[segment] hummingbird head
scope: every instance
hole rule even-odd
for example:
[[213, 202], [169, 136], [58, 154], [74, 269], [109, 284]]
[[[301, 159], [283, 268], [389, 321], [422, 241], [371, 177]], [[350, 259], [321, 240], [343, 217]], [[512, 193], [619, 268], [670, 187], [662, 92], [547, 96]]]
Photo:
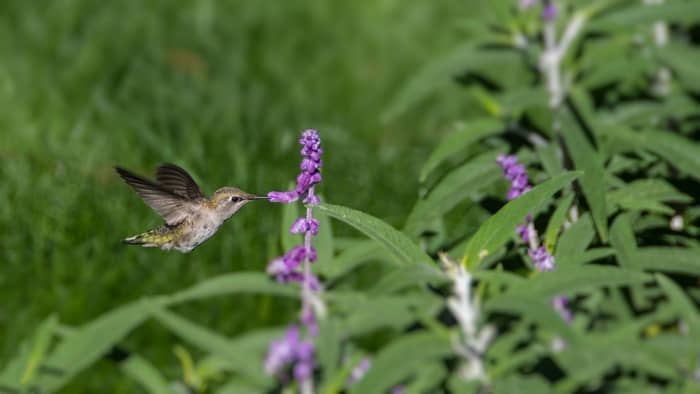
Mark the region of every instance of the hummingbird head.
[[224, 220], [228, 219], [238, 211], [242, 207], [250, 201], [261, 199], [268, 199], [267, 196], [260, 196], [248, 193], [236, 188], [230, 187], [224, 187], [219, 189], [212, 195], [211, 200], [212, 206], [220, 215]]

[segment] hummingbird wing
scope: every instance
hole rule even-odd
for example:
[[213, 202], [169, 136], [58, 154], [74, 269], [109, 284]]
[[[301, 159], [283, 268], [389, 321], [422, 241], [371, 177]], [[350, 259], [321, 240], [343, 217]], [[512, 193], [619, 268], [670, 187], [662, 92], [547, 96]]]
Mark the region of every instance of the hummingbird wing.
[[185, 170], [178, 166], [170, 163], [166, 163], [159, 166], [156, 175], [156, 179], [159, 185], [177, 195], [193, 200], [205, 197], [204, 196], [198, 185], [193, 179]]
[[165, 220], [168, 225], [175, 225], [183, 221], [191, 213], [190, 204], [192, 203], [182, 196], [178, 195], [158, 184], [120, 167], [115, 167], [118, 173], [126, 183], [136, 191], [144, 201], [148, 205], [158, 213]]

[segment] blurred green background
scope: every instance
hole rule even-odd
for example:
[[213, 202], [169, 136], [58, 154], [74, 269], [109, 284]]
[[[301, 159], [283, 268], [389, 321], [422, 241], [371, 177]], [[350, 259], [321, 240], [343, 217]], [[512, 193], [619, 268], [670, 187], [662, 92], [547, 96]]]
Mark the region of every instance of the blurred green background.
[[[286, 188], [295, 177], [299, 160], [297, 138], [303, 128], [319, 128], [326, 152], [322, 193], [328, 201], [358, 208], [400, 225], [417, 195], [417, 170], [431, 149], [435, 136], [447, 128], [460, 106], [447, 96], [424, 104], [414, 113], [387, 122], [381, 114], [404, 81], [432, 56], [464, 39], [457, 22], [471, 11], [467, 1], [405, 2], [396, 0], [333, 2], [322, 0], [289, 1], [128, 1], [110, 2], [79, 0], [42, 1], [4, 0], [0, 5], [0, 259], [0, 360], [7, 360], [22, 340], [45, 317], [54, 312], [64, 324], [79, 325], [115, 307], [145, 295], [168, 293], [220, 273], [242, 270], [263, 270], [268, 260], [281, 252], [279, 245], [281, 206], [254, 203], [225, 225], [216, 236], [188, 256], [120, 245], [121, 238], [160, 224], [160, 220], [112, 171], [116, 164], [150, 176], [160, 162], [174, 162], [190, 170], [207, 194], [224, 184], [259, 193]], [[297, 307], [257, 296], [191, 305], [179, 311], [196, 321], [229, 335], [252, 327], [281, 324], [295, 313]], [[149, 324], [128, 337], [127, 346], [138, 349], [171, 375], [179, 372], [171, 347], [177, 341], [156, 324]], [[76, 380], [65, 392], [92, 392], [106, 385], [110, 392], [133, 392], [135, 388], [105, 361]]]

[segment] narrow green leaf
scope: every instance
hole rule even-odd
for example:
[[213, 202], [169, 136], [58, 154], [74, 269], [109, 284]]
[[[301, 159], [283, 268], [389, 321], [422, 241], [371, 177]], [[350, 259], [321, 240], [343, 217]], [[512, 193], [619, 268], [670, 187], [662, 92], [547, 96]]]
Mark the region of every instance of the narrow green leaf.
[[683, 84], [683, 87], [689, 89], [696, 91], [700, 90], [700, 71], [697, 66], [700, 61], [700, 51], [693, 46], [683, 45], [672, 42], [658, 49], [658, 60], [671, 67]]
[[314, 244], [317, 254], [317, 260], [320, 264], [313, 264], [317, 267], [325, 265], [330, 265], [332, 261], [334, 252], [334, 247], [332, 227], [330, 219], [326, 215], [322, 215], [318, 218], [319, 222], [319, 231], [317, 235], [314, 239]]
[[451, 281], [446, 275], [436, 267], [431, 265], [420, 264], [395, 269], [391, 272], [384, 275], [377, 282], [370, 292], [374, 294], [382, 294], [397, 292], [411, 286], [420, 285], [424, 283], [429, 283], [433, 285], [438, 285]]
[[670, 131], [651, 131], [637, 132], [621, 127], [611, 127], [606, 130], [615, 141], [623, 144], [630, 149], [638, 148], [642, 148], [660, 156], [670, 164], [696, 180], [700, 180], [700, 144], [694, 142], [689, 139]]
[[170, 305], [212, 297], [240, 293], [268, 294], [292, 297], [298, 296], [298, 292], [294, 288], [282, 285], [273, 281], [264, 274], [259, 272], [236, 272], [238, 273], [225, 274], [202, 281], [189, 288], [165, 297], [164, 301], [166, 305]]
[[654, 22], [661, 20], [672, 22], [692, 22], [700, 20], [700, 3], [690, 2], [672, 2], [656, 4], [648, 6], [629, 6], [601, 16], [592, 20], [590, 28], [596, 30], [601, 29], [606, 30], [610, 30], [622, 28], [627, 28], [631, 26], [645, 26], [650, 25]]
[[58, 320], [55, 315], [52, 315], [41, 324], [36, 333], [33, 340], [32, 348], [29, 354], [29, 358], [26, 366], [21, 378], [20, 383], [23, 386], [30, 382], [34, 376], [41, 362], [43, 362], [48, 350], [58, 322]]
[[609, 206], [613, 206], [618, 205], [622, 208], [628, 210], [644, 210], [666, 214], [671, 214], [675, 211], [662, 203], [667, 202], [687, 203], [692, 201], [691, 197], [679, 191], [669, 183], [661, 179], [644, 179], [636, 181], [630, 183], [609, 193], [607, 199]]
[[290, 250], [294, 247], [303, 243], [302, 235], [298, 234], [291, 234], [289, 230], [293, 224], [300, 216], [298, 205], [293, 203], [288, 204], [284, 204], [282, 210], [282, 218], [280, 231], [282, 247], [285, 252]]
[[686, 296], [681, 288], [675, 283], [663, 275], [659, 274], [655, 274], [656, 280], [664, 291], [669, 299], [669, 302], [675, 310], [690, 327], [696, 338], [700, 333], [700, 316], [692, 301]]
[[347, 248], [334, 257], [331, 264], [319, 264], [314, 266], [314, 270], [332, 280], [336, 280], [346, 274], [352, 272], [360, 266], [365, 263], [373, 261], [391, 261], [391, 257], [378, 242], [373, 239], [364, 239], [352, 246]]
[[121, 369], [128, 376], [140, 383], [145, 390], [150, 394], [172, 394], [172, 390], [167, 381], [157, 369], [147, 360], [137, 354], [131, 354], [126, 360], [120, 364]]
[[551, 196], [577, 178], [581, 173], [568, 172], [551, 179], [537, 186], [527, 193], [508, 203], [486, 221], [472, 237], [467, 245], [464, 257], [464, 261], [467, 267], [476, 267], [483, 257], [494, 252], [512, 238], [516, 227], [521, 224], [529, 213], [535, 211], [543, 204], [549, 200]]
[[640, 268], [635, 255], [637, 248], [636, 242], [629, 218], [628, 214], [620, 214], [615, 220], [611, 228], [611, 235], [610, 240], [611, 244], [615, 249], [618, 263], [623, 268], [635, 270]]
[[639, 267], [645, 270], [652, 271], [656, 271], [692, 275], [700, 275], [700, 250], [691, 248], [669, 247], [644, 247], [638, 249], [633, 255]]
[[512, 313], [526, 320], [535, 322], [546, 330], [550, 330], [561, 336], [569, 343], [575, 343], [578, 339], [577, 335], [572, 329], [553, 308], [550, 301], [550, 297], [538, 297], [520, 294], [512, 295], [509, 293], [495, 297], [485, 303], [484, 309], [489, 312]]
[[395, 258], [395, 262], [404, 265], [420, 263], [432, 264], [432, 260], [414, 243], [405, 235], [394, 228], [385, 222], [375, 217], [356, 210], [341, 206], [322, 203], [316, 207], [320, 212], [349, 224], [369, 237], [377, 241]]
[[150, 300], [146, 299], [120, 307], [105, 314], [77, 329], [69, 336], [59, 343], [43, 365], [61, 372], [54, 374], [44, 374], [37, 377], [37, 384], [47, 392], [53, 392], [58, 390], [80, 372], [94, 363], [127, 335], [131, 331], [150, 316], [153, 304]]
[[176, 335], [200, 349], [220, 358], [228, 363], [232, 370], [242, 374], [259, 386], [264, 386], [272, 381], [264, 372], [262, 361], [270, 341], [282, 334], [281, 330], [263, 330], [241, 336], [234, 339], [230, 339], [167, 310], [163, 308], [156, 308], [153, 316]]
[[472, 120], [459, 125], [456, 130], [446, 135], [430, 155], [420, 172], [419, 181], [423, 183], [431, 172], [447, 159], [456, 153], [464, 150], [472, 144], [482, 138], [500, 132], [503, 128], [503, 122], [497, 119], [485, 118]]
[[605, 173], [602, 159], [588, 140], [579, 126], [570, 116], [564, 116], [562, 131], [567, 150], [574, 163], [576, 169], [584, 172], [578, 180], [587, 202], [591, 209], [591, 214], [598, 233], [602, 242], [607, 242], [607, 222]]
[[565, 267], [558, 267], [553, 271], [537, 275], [527, 281], [514, 285], [504, 296], [512, 297], [521, 296], [531, 296], [552, 297], [559, 294], [566, 294], [597, 287], [627, 285], [633, 283], [640, 283], [650, 279], [649, 275], [642, 273], [608, 266], [588, 265], [572, 265]]
[[591, 219], [590, 215], [587, 213], [582, 216], [565, 231], [562, 234], [556, 247], [555, 259], [558, 267], [564, 267], [568, 265], [584, 252], [592, 241], [595, 235], [595, 231]]
[[330, 384], [329, 380], [334, 376], [339, 364], [341, 361], [341, 343], [343, 339], [340, 322], [335, 317], [331, 316], [319, 322], [319, 334], [317, 338], [316, 345], [317, 359], [322, 370], [325, 384]]
[[553, 252], [560, 231], [565, 220], [569, 209], [573, 201], [574, 195], [570, 193], [568, 196], [562, 199], [550, 219], [545, 232], [544, 243], [548, 251]]
[[565, 171], [560, 160], [558, 150], [558, 144], [550, 143], [545, 145], [536, 145], [535, 149], [541, 163], [548, 175], [551, 177], [557, 176]]
[[350, 389], [350, 394], [375, 393], [384, 392], [404, 379], [411, 376], [427, 362], [445, 357], [453, 353], [450, 342], [430, 332], [418, 332], [401, 336], [379, 351], [372, 361], [372, 365], [367, 374]]
[[416, 234], [432, 221], [440, 217], [452, 209], [466, 198], [474, 195], [494, 183], [501, 180], [499, 176], [500, 171], [496, 162], [498, 151], [492, 151], [480, 155], [452, 171], [439, 182], [424, 199], [418, 201], [410, 213], [405, 226], [405, 231], [410, 234]]

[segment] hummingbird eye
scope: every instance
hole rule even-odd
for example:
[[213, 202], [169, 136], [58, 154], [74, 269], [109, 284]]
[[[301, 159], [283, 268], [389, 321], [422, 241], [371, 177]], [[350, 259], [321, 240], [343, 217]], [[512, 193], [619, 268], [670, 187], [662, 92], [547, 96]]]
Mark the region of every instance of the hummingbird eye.
[[243, 199], [241, 197], [237, 196], [232, 196], [231, 198], [231, 202], [239, 202]]

